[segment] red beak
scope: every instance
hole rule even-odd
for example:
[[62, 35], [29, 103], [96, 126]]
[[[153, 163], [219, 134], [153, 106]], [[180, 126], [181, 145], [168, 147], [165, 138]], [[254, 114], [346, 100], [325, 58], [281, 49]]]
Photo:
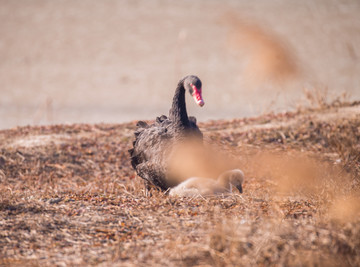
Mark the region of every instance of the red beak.
[[201, 107], [205, 104], [203, 99], [202, 98], [201, 92], [201, 88], [197, 88], [196, 86], [191, 84], [191, 85], [193, 89], [193, 93], [192, 95], [196, 103]]

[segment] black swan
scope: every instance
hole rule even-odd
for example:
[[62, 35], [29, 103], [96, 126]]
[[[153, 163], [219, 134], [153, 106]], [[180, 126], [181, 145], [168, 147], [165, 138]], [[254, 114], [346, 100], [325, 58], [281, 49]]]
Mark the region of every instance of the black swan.
[[168, 162], [171, 151], [176, 145], [187, 139], [193, 138], [202, 142], [203, 135], [196, 124], [196, 119], [187, 115], [185, 99], [185, 92], [187, 89], [193, 97], [195, 101], [199, 106], [203, 106], [204, 102], [201, 94], [202, 84], [199, 78], [193, 75], [189, 75], [180, 80], [175, 91], [172, 106], [169, 112], [169, 118], [164, 115], [157, 117], [154, 124], [150, 125], [140, 120], [137, 124], [137, 129], [135, 132], [136, 139], [133, 143], [133, 148], [129, 150], [131, 158], [131, 163], [137, 174], [147, 182], [152, 184], [158, 187], [162, 190], [166, 190], [171, 187], [176, 186], [178, 183], [168, 175]]

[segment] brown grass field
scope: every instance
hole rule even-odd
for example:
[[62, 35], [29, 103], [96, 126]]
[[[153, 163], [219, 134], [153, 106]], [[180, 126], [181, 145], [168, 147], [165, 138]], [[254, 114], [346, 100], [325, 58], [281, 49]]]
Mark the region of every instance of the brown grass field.
[[0, 266], [80, 266], [89, 265], [112, 266], [360, 266], [360, 103], [336, 104], [315, 109], [308, 109], [292, 113], [270, 114], [255, 118], [226, 121], [213, 121], [200, 124], [207, 144], [218, 147], [229, 156], [235, 159], [245, 174], [244, 193], [233, 192], [231, 196], [200, 198], [171, 198], [166, 194], [154, 190], [147, 197], [141, 179], [135, 176], [130, 164], [127, 151], [132, 143], [135, 122], [113, 125], [106, 124], [90, 125], [86, 124], [22, 127], [0, 131]]

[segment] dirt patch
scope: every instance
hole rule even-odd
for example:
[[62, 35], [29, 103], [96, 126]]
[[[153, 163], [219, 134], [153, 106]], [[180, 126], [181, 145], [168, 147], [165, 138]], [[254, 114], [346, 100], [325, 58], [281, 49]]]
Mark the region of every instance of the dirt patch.
[[27, 148], [39, 146], [46, 146], [50, 144], [50, 143], [59, 144], [63, 143], [68, 139], [71, 137], [64, 135], [51, 134], [53, 135], [42, 135], [28, 136], [24, 138], [15, 140], [11, 143], [7, 145], [10, 147], [25, 147]]

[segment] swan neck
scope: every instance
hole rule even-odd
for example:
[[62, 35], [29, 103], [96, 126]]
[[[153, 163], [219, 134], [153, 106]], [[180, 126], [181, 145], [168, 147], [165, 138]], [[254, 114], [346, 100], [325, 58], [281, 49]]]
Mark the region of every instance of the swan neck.
[[177, 86], [173, 100], [172, 106], [169, 112], [169, 116], [172, 121], [179, 123], [183, 125], [188, 125], [189, 121], [186, 108], [185, 97], [185, 89], [182, 80]]
[[229, 188], [231, 189], [230, 177], [227, 175], [221, 174], [223, 175], [220, 175], [217, 181], [218, 184], [224, 188]]

